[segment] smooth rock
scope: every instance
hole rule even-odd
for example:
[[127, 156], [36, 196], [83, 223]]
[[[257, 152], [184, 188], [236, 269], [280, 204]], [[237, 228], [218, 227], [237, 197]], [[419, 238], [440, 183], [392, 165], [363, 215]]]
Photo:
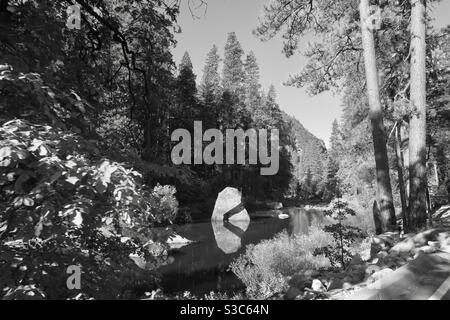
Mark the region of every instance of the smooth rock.
[[419, 248], [416, 248], [413, 252], [413, 254], [420, 253], [420, 252], [428, 254], [436, 252], [438, 250], [434, 247], [426, 245]]
[[437, 249], [441, 247], [440, 246], [441, 242], [439, 241], [428, 241], [427, 245], [433, 247]]
[[377, 265], [370, 265], [366, 268], [365, 273], [370, 276], [377, 272], [381, 270], [381, 268]]
[[439, 231], [435, 229], [431, 229], [419, 233], [414, 236], [413, 236], [412, 240], [413, 240], [417, 247], [419, 247], [427, 245], [428, 241], [432, 241], [436, 240], [439, 236], [440, 231]]
[[447, 252], [445, 253], [450, 253], [450, 245], [444, 245], [446, 246], [441, 246], [440, 249], [440, 251]]
[[394, 252], [400, 254], [398, 255], [405, 254], [409, 254], [416, 246], [415, 241], [414, 243], [413, 239], [409, 238], [397, 244], [393, 247], [391, 248], [390, 252]]
[[348, 282], [344, 282], [342, 286], [342, 289], [346, 290], [350, 290], [348, 289], [352, 288], [352, 284]]
[[285, 219], [289, 218], [289, 215], [287, 214], [282, 213], [278, 215], [278, 218], [281, 219]]
[[170, 246], [171, 249], [178, 249], [187, 245], [191, 244], [193, 241], [190, 240], [183, 237], [178, 234], [172, 234], [168, 239], [166, 243]]
[[311, 289], [318, 292], [323, 292], [327, 290], [321, 281], [317, 279], [314, 279], [312, 282]]
[[368, 282], [371, 283], [372, 283], [379, 280], [392, 273], [393, 272], [394, 272], [393, 270], [389, 268], [386, 268], [376, 272], [369, 277]]
[[[242, 196], [240, 192], [235, 188], [227, 187], [219, 193], [215, 203], [214, 209], [211, 218], [212, 221], [223, 221], [224, 215], [229, 211], [241, 204]], [[250, 218], [245, 207], [239, 212], [228, 217], [230, 222], [235, 221], [250, 221]]]

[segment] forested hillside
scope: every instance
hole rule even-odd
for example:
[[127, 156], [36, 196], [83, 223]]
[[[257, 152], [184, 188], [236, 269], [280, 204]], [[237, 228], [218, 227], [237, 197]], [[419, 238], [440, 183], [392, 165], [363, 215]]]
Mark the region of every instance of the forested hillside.
[[292, 133], [291, 138], [296, 151], [291, 154], [291, 159], [293, 166], [293, 173], [294, 177], [293, 182], [295, 190], [295, 195], [299, 200], [322, 199], [325, 191], [327, 151], [324, 142], [313, 135], [296, 119], [283, 112], [283, 118], [285, 123], [289, 126]]

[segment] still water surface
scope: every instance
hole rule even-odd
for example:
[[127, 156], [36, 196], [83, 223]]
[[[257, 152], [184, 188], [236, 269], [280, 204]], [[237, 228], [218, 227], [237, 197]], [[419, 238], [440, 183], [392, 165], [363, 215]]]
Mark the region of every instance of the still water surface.
[[188, 291], [194, 294], [201, 295], [206, 294], [212, 291], [230, 292], [242, 289], [243, 285], [229, 269], [229, 264], [236, 258], [245, 251], [246, 244], [255, 244], [265, 239], [269, 239], [285, 229], [290, 234], [307, 234], [308, 230], [312, 223], [320, 223], [323, 218], [322, 214], [316, 210], [306, 210], [302, 208], [291, 208], [282, 210], [286, 214], [290, 214], [288, 219], [278, 219], [278, 212], [265, 212], [274, 217], [260, 217], [262, 213], [250, 213], [251, 220], [249, 225], [234, 223], [234, 225], [227, 225], [205, 221], [176, 227], [177, 233], [195, 243], [170, 251], [172, 263], [161, 267], [158, 270], [161, 275], [163, 289], [165, 293], [172, 293]]

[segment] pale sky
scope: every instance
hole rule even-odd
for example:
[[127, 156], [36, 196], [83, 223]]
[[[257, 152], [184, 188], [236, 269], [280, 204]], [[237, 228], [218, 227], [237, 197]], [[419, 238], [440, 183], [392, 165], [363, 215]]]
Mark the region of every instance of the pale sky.
[[[218, 45], [220, 57], [223, 58], [224, 46], [228, 32], [234, 31], [245, 52], [254, 51], [260, 68], [261, 84], [265, 90], [273, 83], [277, 92], [277, 100], [280, 108], [289, 114], [294, 116], [312, 133], [321, 139], [328, 145], [332, 121], [341, 116], [341, 105], [339, 97], [327, 92], [317, 96], [310, 97], [303, 88], [284, 87], [283, 82], [287, 80], [289, 75], [299, 72], [306, 63], [306, 59], [299, 54], [287, 59], [282, 52], [282, 40], [279, 36], [267, 42], [262, 42], [251, 33], [257, 27], [262, 5], [268, 0], [208, 0], [208, 5], [206, 13], [200, 9], [194, 12], [200, 18], [194, 19], [187, 7], [188, 1], [184, 1], [178, 21], [182, 32], [176, 35], [177, 45], [173, 52], [175, 61], [178, 65], [185, 51], [189, 52], [198, 81], [201, 79], [207, 53], [214, 44]], [[436, 19], [435, 25], [441, 27], [450, 24], [450, 0], [443, 0], [433, 11], [433, 15]], [[301, 46], [306, 45], [306, 41]]]

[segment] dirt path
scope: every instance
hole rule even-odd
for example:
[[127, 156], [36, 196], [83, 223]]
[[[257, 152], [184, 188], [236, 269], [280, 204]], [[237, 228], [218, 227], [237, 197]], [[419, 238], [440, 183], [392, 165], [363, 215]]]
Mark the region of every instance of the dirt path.
[[368, 287], [362, 289], [349, 296], [340, 298], [350, 300], [439, 300], [441, 299], [450, 300], [450, 253], [443, 253], [426, 254], [422, 254], [414, 260], [378, 281]]

